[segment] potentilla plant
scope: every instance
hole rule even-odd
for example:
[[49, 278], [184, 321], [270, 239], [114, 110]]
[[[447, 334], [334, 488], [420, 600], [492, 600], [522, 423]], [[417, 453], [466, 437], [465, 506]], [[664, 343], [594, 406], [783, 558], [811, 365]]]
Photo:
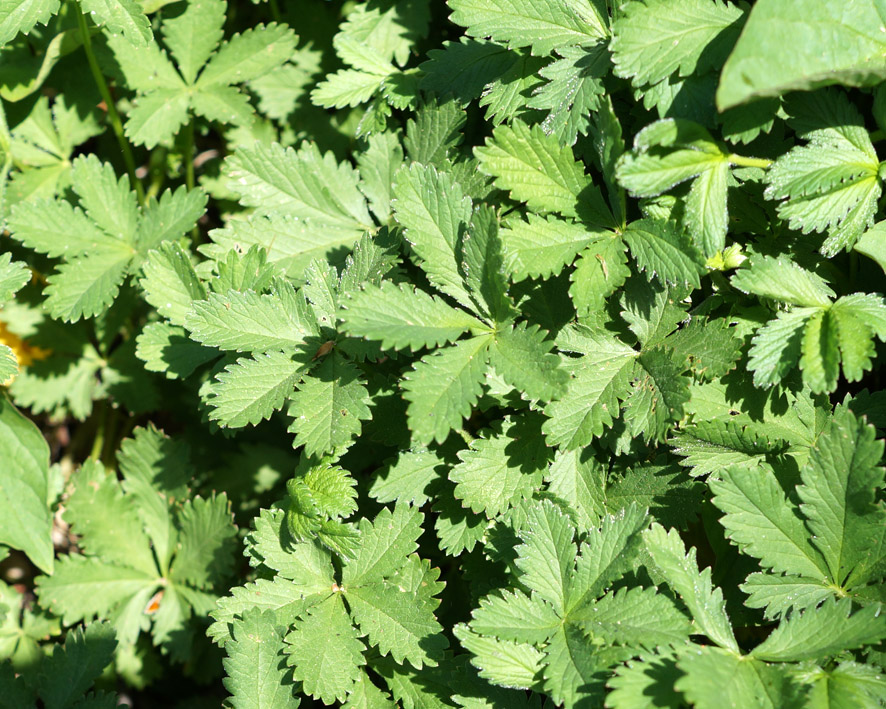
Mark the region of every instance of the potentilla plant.
[[879, 150], [886, 135], [886, 6], [875, 0], [370, 0], [366, 2], [191, 0], [0, 0], [0, 707], [189, 706], [441, 709], [886, 707], [886, 507], [884, 353], [886, 334], [886, 226]]

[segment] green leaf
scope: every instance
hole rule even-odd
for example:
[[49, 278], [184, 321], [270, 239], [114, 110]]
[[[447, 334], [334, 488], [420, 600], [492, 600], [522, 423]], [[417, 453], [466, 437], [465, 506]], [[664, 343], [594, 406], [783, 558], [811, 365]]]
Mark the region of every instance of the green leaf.
[[690, 620], [676, 608], [673, 602], [654, 588], [625, 588], [607, 594], [597, 601], [570, 615], [571, 622], [576, 623], [590, 638], [639, 649], [673, 645], [678, 646], [687, 642], [690, 631]]
[[715, 709], [724, 705], [753, 706], [762, 709], [775, 709], [786, 706], [792, 706], [799, 701], [799, 690], [784, 666], [771, 665], [714, 647], [708, 647], [681, 654], [676, 666], [685, 673], [674, 685], [692, 705], [701, 709]]
[[851, 248], [864, 231], [874, 224], [877, 202], [882, 192], [879, 176], [879, 159], [858, 112], [841, 92], [827, 91], [816, 98], [794, 103], [798, 120], [807, 114], [838, 118], [842, 125], [804, 132], [803, 137], [810, 141], [807, 145], [795, 147], [776, 161], [767, 173], [768, 186], [765, 193], [769, 199], [780, 200], [777, 213], [794, 229], [807, 233], [811, 231], [827, 231], [829, 235], [820, 249], [824, 255], [833, 256], [841, 250]]
[[640, 354], [631, 387], [631, 391], [624, 401], [624, 420], [629, 426], [634, 435], [644, 434], [647, 440], [663, 440], [672, 424], [683, 417], [684, 405], [691, 399], [687, 379], [682, 375], [686, 368], [685, 364], [676, 359], [666, 347], [658, 346]]
[[56, 272], [48, 280], [46, 304], [52, 317], [73, 323], [83, 318], [91, 318], [103, 312], [114, 302], [126, 273], [133, 254], [131, 250], [121, 245], [118, 249], [98, 252], [94, 256], [78, 257], [59, 266]]
[[643, 534], [649, 554], [669, 585], [678, 593], [689, 610], [696, 625], [701, 632], [723, 648], [737, 654], [739, 650], [726, 611], [722, 591], [712, 586], [710, 567], [699, 573], [696, 561], [696, 551], [693, 547], [688, 554], [676, 530], [666, 531], [659, 524], [653, 524], [651, 528]]
[[198, 88], [246, 82], [257, 78], [270, 71], [291, 57], [295, 50], [296, 36], [287, 25], [273, 23], [266, 26], [260, 24], [232, 37], [221, 46], [202, 71], [196, 84]]
[[19, 261], [12, 261], [12, 253], [0, 254], [0, 303], [10, 300], [16, 292], [26, 285], [31, 278], [31, 273], [25, 264]]
[[346, 598], [354, 618], [372, 646], [376, 646], [383, 655], [391, 655], [400, 665], [405, 661], [420, 669], [425, 665], [434, 666], [442, 656], [441, 650], [446, 644], [441, 635], [442, 628], [433, 616], [433, 605], [429, 606], [411, 589], [403, 589], [395, 583], [383, 582], [375, 584], [351, 586], [348, 590]]
[[49, 450], [46, 442], [36, 426], [16, 409], [4, 395], [0, 395], [0, 457], [4, 462], [1, 468], [0, 487], [3, 513], [0, 517], [0, 542], [25, 552], [34, 564], [47, 573], [53, 573], [53, 546], [51, 538], [52, 521], [49, 506]]
[[623, 236], [640, 271], [644, 271], [649, 279], [656, 277], [664, 284], [675, 285], [689, 285], [695, 288], [700, 287], [700, 277], [704, 270], [699, 254], [689, 241], [673, 225], [649, 220], [630, 223]]
[[178, 534], [171, 510], [171, 503], [185, 498], [187, 494], [187, 484], [192, 474], [187, 446], [182, 441], [165, 436], [151, 425], [147, 428], [136, 428], [132, 438], [126, 438], [121, 442], [118, 457], [119, 468], [124, 477], [122, 485], [127, 497], [135, 502], [138, 514], [149, 536], [161, 570], [166, 573]]
[[506, 268], [510, 276], [517, 281], [529, 278], [547, 278], [558, 273], [573, 260], [575, 256], [590, 243], [600, 237], [599, 233], [590, 230], [583, 225], [551, 216], [543, 217], [530, 213], [527, 221], [520, 219], [507, 220], [501, 234], [505, 254]]
[[705, 320], [700, 318], [695, 318], [667, 338], [667, 343], [674, 348], [675, 358], [689, 361], [691, 370], [697, 378], [708, 381], [722, 377], [735, 368], [742, 354], [742, 343], [735, 335], [735, 329], [731, 327], [728, 319]]
[[821, 606], [810, 608], [801, 614], [797, 613], [781, 623], [767, 638], [750, 653], [752, 657], [773, 662], [813, 660], [833, 656], [843, 651], [879, 642], [886, 636], [886, 620], [879, 606], [869, 606], [852, 613], [852, 600], [845, 599], [825, 601]]
[[159, 249], [149, 252], [142, 267], [144, 276], [139, 283], [145, 292], [145, 299], [162, 315], [175, 325], [184, 326], [187, 313], [194, 301], [205, 300], [207, 296], [205, 287], [199, 281], [186, 252], [177, 243], [164, 243]]
[[491, 343], [491, 336], [485, 335], [458, 342], [452, 346], [437, 350], [414, 365], [412, 372], [405, 374], [403, 383], [404, 397], [409, 403], [407, 412], [409, 428], [415, 441], [421, 444], [445, 440], [451, 431], [460, 427], [464, 418], [468, 417], [482, 392], [483, 378], [486, 369], [487, 351]]
[[840, 408], [812, 448], [807, 464], [801, 471], [802, 484], [797, 490], [813, 541], [825, 559], [831, 580], [838, 585], [850, 586], [868, 579], [884, 548], [886, 511], [876, 503], [875, 490], [883, 485], [884, 469], [877, 466], [883, 455], [883, 442], [876, 439], [874, 428], [863, 421], [859, 421], [848, 409]]
[[232, 624], [232, 639], [225, 644], [226, 657], [223, 662], [226, 675], [224, 685], [231, 695], [228, 701], [234, 709], [296, 709], [301, 702], [294, 694], [294, 688], [290, 672], [286, 670], [283, 660], [283, 633], [272, 612], [250, 609]]
[[218, 357], [218, 352], [211, 348], [206, 348], [191, 340], [184, 328], [156, 322], [148, 324], [137, 338], [136, 356], [145, 363], [145, 370], [153, 372], [163, 372], [168, 379], [186, 378], [202, 365]]
[[371, 418], [371, 412], [367, 405], [370, 399], [369, 394], [359, 375], [359, 371], [337, 351], [333, 352], [299, 384], [295, 393], [290, 396], [289, 416], [293, 419], [288, 430], [296, 435], [294, 446], [304, 445], [307, 455], [330, 453], [348, 446], [353, 438], [359, 434], [362, 428], [361, 421]]
[[545, 407], [545, 412], [550, 419], [542, 426], [550, 444], [561, 446], [568, 450], [584, 447], [594, 438], [602, 435], [605, 427], [611, 427], [613, 420], [619, 415], [619, 399], [627, 395], [637, 352], [614, 337], [588, 334], [584, 346], [583, 356], [569, 363], [574, 377], [568, 382], [565, 394]]
[[621, 508], [616, 514], [604, 516], [599, 527], [591, 530], [581, 547], [574, 576], [570, 576], [567, 591], [566, 608], [570, 617], [601, 596], [611, 585], [634, 567], [635, 558], [641, 543], [640, 532], [650, 524], [647, 511], [632, 502], [628, 507]]
[[544, 664], [544, 653], [527, 643], [520, 643], [483, 636], [471, 632], [466, 625], [460, 624], [454, 627], [453, 632], [463, 647], [473, 655], [471, 662], [479, 671], [479, 676], [492, 682], [507, 687], [527, 689], [536, 686]]
[[72, 554], [64, 557], [57, 562], [52, 576], [41, 576], [37, 582], [37, 592], [41, 605], [62, 618], [65, 624], [71, 624], [96, 617], [107, 617], [113, 613], [117, 618], [117, 629], [121, 642], [133, 643], [140, 629], [141, 621], [137, 615], [135, 628], [130, 625], [125, 634], [119, 622], [126, 620], [124, 612], [128, 609], [142, 616], [144, 609], [159, 583], [159, 577], [125, 566], [103, 563], [99, 559]]
[[135, 238], [138, 249], [144, 254], [150, 249], [158, 247], [162, 242], [180, 238], [195, 227], [198, 221], [206, 212], [207, 195], [200, 189], [189, 190], [182, 186], [175, 190], [165, 190], [158, 200], [153, 197], [149, 198], [142, 212]]
[[540, 598], [550, 602], [557, 614], [562, 617], [566, 610], [568, 589], [574, 574], [576, 548], [573, 539], [575, 531], [569, 518], [550, 501], [544, 500], [530, 507], [528, 514], [528, 526], [523, 535], [523, 543], [517, 549], [518, 554], [517, 565], [522, 572], [521, 581]]
[[[884, 42], [879, 30], [883, 23], [882, 11], [873, 2], [844, 8], [822, 0], [801, 0], [797, 2], [781, 0], [765, 0], [755, 4], [742, 34], [723, 69], [717, 94], [717, 104], [720, 110], [763, 96], [777, 96], [792, 90], [809, 90], [832, 83], [854, 86], [878, 84], [886, 75], [875, 59], [882, 56]], [[782, 40], [784, 27], [790, 27], [792, 42], [788, 46]], [[832, 49], [823, 55], [819, 50], [824, 45]]]
[[339, 594], [335, 594], [323, 602], [310, 608], [286, 637], [288, 648], [288, 663], [293, 669], [293, 678], [301, 683], [304, 692], [329, 704], [336, 700], [344, 702], [354, 683], [360, 676], [360, 669], [365, 663], [362, 653], [365, 648], [352, 624]]
[[492, 208], [482, 206], [474, 209], [472, 217], [462, 243], [462, 267], [465, 282], [482, 314], [497, 323], [505, 322], [513, 315], [514, 309], [507, 295], [507, 286], [503, 266], [502, 244], [500, 239], [498, 217]]
[[97, 622], [82, 628], [74, 629], [66, 636], [64, 646], [56, 645], [51, 655], [47, 656], [41, 668], [40, 694], [47, 709], [60, 709], [71, 706], [82, 706], [82, 700], [78, 702], [113, 659], [117, 643], [114, 630], [108, 622]]
[[354, 293], [348, 301], [342, 317], [344, 330], [351, 335], [380, 341], [384, 349], [409, 349], [416, 351], [424, 347], [435, 347], [455, 340], [465, 331], [486, 328], [480, 321], [464, 312], [451, 307], [442, 300], [405, 284], [396, 285], [386, 280], [380, 287], [370, 287]]
[[627, 264], [626, 244], [622, 239], [613, 235], [593, 242], [581, 255], [570, 278], [572, 282], [569, 293], [577, 313], [582, 317], [603, 310], [604, 300], [622, 286], [631, 272]]
[[489, 362], [505, 380], [528, 398], [543, 400], [555, 399], [565, 391], [568, 375], [565, 369], [560, 366], [561, 362], [560, 357], [551, 351], [554, 345], [553, 341], [544, 339], [546, 334], [536, 326], [530, 326], [524, 321], [515, 326], [497, 331], [489, 351]]
[[212, 408], [209, 418], [222, 426], [236, 428], [256, 424], [271, 417], [274, 412], [281, 409], [286, 401], [294, 396], [294, 388], [303, 371], [303, 366], [283, 352], [270, 351], [255, 355], [254, 358], [240, 358], [217, 375], [216, 381], [210, 384], [206, 401]]
[[179, 542], [170, 577], [175, 581], [203, 589], [208, 589], [219, 585], [233, 571], [236, 529], [234, 525], [228, 499], [225, 493], [204, 499], [199, 496], [185, 502], [178, 516], [179, 530]]
[[609, 226], [612, 220], [601, 194], [584, 171], [582, 164], [576, 161], [570, 148], [561, 146], [555, 136], [546, 135], [540, 126], [529, 126], [520, 121], [515, 121], [509, 126], [498, 126], [485, 146], [475, 148], [474, 153], [479, 160], [481, 170], [494, 178], [495, 187], [509, 192], [512, 199], [526, 203], [530, 209], [541, 213], [556, 212], [567, 217], [580, 216], [591, 223], [605, 227]]
[[798, 308], [791, 311], [781, 311], [776, 319], [759, 328], [752, 341], [752, 345], [749, 351], [748, 369], [754, 372], [754, 384], [759, 387], [771, 386], [780, 383], [797, 364], [800, 358], [804, 330], [808, 321], [818, 310], [817, 308]]
[[517, 0], [496, 0], [489, 2], [474, 0], [450, 0], [449, 5], [453, 12], [451, 16], [452, 21], [467, 28], [467, 34], [476, 37], [487, 37], [511, 47], [531, 47], [534, 54], [543, 55], [554, 49], [566, 46], [596, 43], [607, 38], [608, 32], [607, 22], [598, 5], [592, 0], [570, 0], [564, 3], [541, 1], [522, 3]]
[[856, 252], [860, 253], [874, 260], [883, 270], [886, 274], [886, 238], [883, 237], [882, 232], [885, 226], [883, 222], [878, 222], [861, 236], [855, 244], [853, 248]]
[[354, 241], [372, 224], [367, 210], [365, 199], [357, 187], [358, 179], [356, 171], [348, 165], [337, 163], [331, 153], [322, 154], [314, 144], [306, 144], [298, 152], [275, 143], [268, 145], [257, 143], [250, 148], [242, 148], [226, 161], [225, 172], [231, 189], [239, 195], [242, 205], [256, 207], [261, 214], [280, 212], [314, 223], [317, 227], [350, 233]]
[[87, 216], [109, 235], [120, 241], [132, 242], [137, 228], [138, 210], [135, 194], [131, 191], [128, 177], [124, 176], [118, 179], [112, 164], [100, 162], [95, 154], [76, 158], [72, 165], [72, 177], [74, 188], [80, 199], [80, 205], [85, 211]]
[[503, 425], [494, 425], [488, 436], [475, 439], [469, 449], [459, 452], [460, 463], [451, 468], [449, 479], [456, 484], [454, 496], [475, 513], [483, 513], [491, 520], [522, 499], [530, 498], [539, 485], [546, 460], [546, 453], [543, 440], [527, 421], [506, 419]]
[[341, 580], [346, 587], [376, 582], [396, 572], [406, 561], [406, 557], [417, 549], [417, 540], [422, 531], [421, 526], [424, 516], [416, 508], [404, 505], [396, 505], [392, 513], [388, 508], [383, 508], [371, 524], [365, 518], [360, 521], [361, 545], [356, 558], [345, 566]]
[[112, 34], [122, 34], [135, 47], [145, 46], [153, 40], [153, 35], [150, 23], [141, 6], [136, 0], [80, 0], [82, 11], [89, 14], [97, 24], [105, 26]]
[[692, 469], [690, 474], [695, 477], [711, 474], [718, 475], [727, 469], [754, 470], [765, 462], [767, 455], [780, 452], [784, 448], [783, 444], [771, 442], [764, 437], [757, 427], [743, 427], [731, 421], [715, 420], [711, 421], [701, 421], [678, 432], [669, 439], [674, 453], [684, 458], [679, 463]]
[[60, 4], [59, 0], [4, 0], [0, 5], [0, 45], [6, 45], [20, 33], [28, 34], [37, 24], [46, 25], [58, 11]]
[[223, 26], [225, 18], [226, 4], [221, 0], [206, 0], [205, 2], [189, 3], [183, 12], [177, 16], [165, 18], [161, 26], [164, 42], [175, 59], [182, 76], [187, 84], [193, 84], [199, 72], [219, 44], [223, 36]]
[[151, 544], [136, 510], [133, 498], [125, 496], [116, 478], [109, 474], [100, 463], [89, 459], [73, 478], [74, 489], [66, 504], [65, 519], [79, 537], [78, 546], [86, 553], [108, 563], [136, 569], [148, 575], [155, 575], [157, 571], [151, 548]]
[[405, 238], [421, 262], [421, 266], [432, 283], [467, 308], [472, 309], [474, 305], [463, 281], [460, 265], [461, 242], [471, 218], [472, 203], [460, 184], [449, 174], [427, 166], [414, 164], [399, 171], [394, 189], [394, 212], [397, 222], [403, 227]]
[[192, 338], [205, 345], [240, 352], [264, 352], [281, 349], [293, 350], [298, 349], [304, 344], [305, 338], [314, 332], [314, 325], [308, 322], [304, 314], [277, 295], [260, 295], [252, 291], [230, 290], [223, 294], [210, 293], [208, 299], [194, 302], [185, 318], [185, 326], [190, 330]]
[[534, 91], [528, 107], [549, 112], [542, 123], [545, 132], [557, 135], [564, 144], [573, 145], [579, 133], [586, 135], [591, 123], [590, 113], [597, 109], [604, 90], [601, 79], [609, 72], [610, 60], [605, 43], [601, 42], [591, 48], [583, 47], [559, 47], [557, 53], [561, 58], [552, 62], [538, 72], [549, 82]]
[[396, 460], [376, 477], [369, 492], [370, 496], [382, 503], [397, 501], [406, 504], [411, 503], [421, 507], [429, 498], [427, 489], [431, 482], [439, 478], [445, 461], [437, 451], [419, 448], [400, 453]]
[[762, 566], [773, 571], [801, 575], [824, 582], [828, 571], [823, 558], [810, 540], [806, 529], [793, 504], [789, 501], [773, 471], [764, 465], [751, 471], [731, 468], [721, 470], [719, 479], [710, 479], [709, 484], [714, 496], [712, 501], [724, 514], [720, 521], [726, 531], [726, 535], [746, 553], [759, 559]]
[[469, 626], [472, 631], [481, 635], [493, 636], [501, 639], [540, 645], [546, 642], [559, 628], [562, 621], [551, 605], [534, 595], [530, 596], [520, 591], [513, 592], [505, 591], [500, 594], [488, 595], [481, 599], [478, 607], [472, 611], [472, 619]]
[[616, 75], [630, 79], [635, 86], [658, 83], [675, 73], [681, 77], [699, 74], [719, 68], [728, 55], [741, 29], [743, 14], [739, 7], [725, 2], [705, 0], [691, 0], [675, 5], [664, 0], [626, 3], [613, 26], [613, 37], [610, 45]]

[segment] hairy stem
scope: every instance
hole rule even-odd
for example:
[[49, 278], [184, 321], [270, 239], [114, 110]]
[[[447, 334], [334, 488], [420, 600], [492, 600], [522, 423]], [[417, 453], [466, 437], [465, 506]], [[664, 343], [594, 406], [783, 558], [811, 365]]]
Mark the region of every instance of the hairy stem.
[[747, 157], [738, 155], [733, 153], [728, 156], [727, 159], [731, 164], [742, 167], [753, 167], [766, 169], [772, 165], [773, 161], [768, 159]]
[[140, 204], [144, 205], [145, 197], [143, 186], [137, 177], [135, 163], [131, 147], [124, 133], [122, 122], [109, 88], [99, 66], [92, 47], [90, 31], [84, 14], [77, 3], [76, 8], [79, 29], [88, 63], [92, 74], [106, 107], [108, 119], [119, 143], [130, 181], [134, 187]]

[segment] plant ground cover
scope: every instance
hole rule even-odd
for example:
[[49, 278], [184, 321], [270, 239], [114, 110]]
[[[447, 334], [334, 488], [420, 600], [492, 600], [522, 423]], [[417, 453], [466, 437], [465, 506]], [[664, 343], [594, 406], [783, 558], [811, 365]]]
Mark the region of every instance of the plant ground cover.
[[878, 0], [367, 0], [0, 0], [0, 708], [177, 707], [403, 709], [886, 707], [886, 501], [884, 495], [886, 248], [880, 151], [886, 133], [886, 5]]

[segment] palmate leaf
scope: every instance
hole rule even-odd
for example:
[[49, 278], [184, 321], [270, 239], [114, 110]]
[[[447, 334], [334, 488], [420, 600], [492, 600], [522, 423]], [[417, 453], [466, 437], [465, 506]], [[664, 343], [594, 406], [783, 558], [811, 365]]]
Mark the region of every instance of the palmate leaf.
[[90, 14], [97, 24], [106, 26], [111, 33], [123, 35], [133, 46], [142, 47], [152, 41], [153, 35], [150, 23], [141, 6], [137, 0], [79, 0], [83, 11]]
[[186, 501], [178, 515], [179, 541], [170, 576], [174, 581], [200, 589], [210, 589], [220, 584], [233, 569], [236, 529], [234, 525], [229, 502], [225, 492], [205, 499], [198, 496]]
[[607, 22], [598, 5], [592, 0], [570, 0], [564, 4], [540, 0], [524, 3], [513, 0], [495, 0], [491, 3], [474, 0], [450, 0], [449, 5], [453, 12], [451, 16], [452, 21], [467, 28], [467, 34], [476, 37], [487, 37], [512, 47], [531, 47], [534, 54], [544, 55], [559, 47], [584, 44], [595, 44], [608, 36]]
[[180, 326], [184, 325], [187, 313], [194, 301], [205, 300], [207, 296], [205, 286], [200, 282], [186, 253], [177, 243], [165, 243], [157, 250], [149, 252], [142, 267], [144, 275], [140, 284], [145, 293], [145, 299], [173, 324]]

